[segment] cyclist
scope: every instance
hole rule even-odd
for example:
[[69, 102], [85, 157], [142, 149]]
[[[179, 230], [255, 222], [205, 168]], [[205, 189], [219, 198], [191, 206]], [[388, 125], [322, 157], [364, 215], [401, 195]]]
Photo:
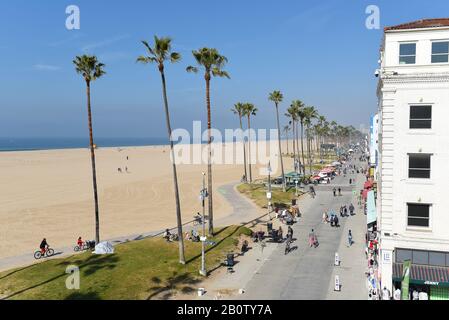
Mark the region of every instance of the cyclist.
[[46, 240], [46, 238], [44, 238], [41, 243], [39, 247], [42, 254], [43, 255], [45, 254], [46, 250], [49, 246]]
[[84, 241], [83, 241], [81, 236], [80, 236], [77, 241], [77, 244], [80, 250], [81, 250], [83, 249]]

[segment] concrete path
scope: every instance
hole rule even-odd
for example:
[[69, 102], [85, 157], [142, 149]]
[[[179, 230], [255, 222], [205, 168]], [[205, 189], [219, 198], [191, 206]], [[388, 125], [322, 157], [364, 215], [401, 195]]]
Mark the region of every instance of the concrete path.
[[[330, 185], [317, 187], [317, 197], [314, 199], [305, 197], [299, 204], [302, 215], [299, 222], [293, 226], [295, 242], [292, 247], [298, 247], [287, 255], [284, 254], [285, 244], [274, 244], [264, 250], [267, 255], [264, 259], [260, 259], [258, 248], [252, 253], [242, 258], [235, 267], [235, 274], [230, 275], [224, 274], [215, 281], [210, 284], [206, 290], [225, 288], [234, 290], [240, 288], [245, 290], [244, 294], [237, 296], [220, 297], [255, 300], [262, 299], [268, 300], [273, 299], [366, 299], [364, 257], [363, 250], [366, 218], [360, 210], [356, 211], [356, 216], [340, 218], [340, 227], [336, 228], [321, 222], [323, 211], [332, 209], [338, 214], [341, 205], [353, 203], [357, 207], [357, 202], [353, 198], [352, 189], [359, 190], [364, 181], [362, 174], [342, 176], [335, 178]], [[308, 243], [308, 234], [313, 227], [320, 243], [319, 248], [309, 248]], [[341, 292], [333, 292], [334, 276], [338, 272], [343, 286]], [[352, 231], [355, 243], [352, 248], [346, 248], [347, 238], [347, 232], [350, 227]], [[339, 267], [334, 267], [335, 252], [339, 252], [343, 264]], [[332, 193], [333, 186], [341, 186], [343, 195], [334, 197]], [[357, 176], [357, 184], [349, 186], [349, 178]], [[205, 295], [202, 299], [209, 299], [213, 297]]]

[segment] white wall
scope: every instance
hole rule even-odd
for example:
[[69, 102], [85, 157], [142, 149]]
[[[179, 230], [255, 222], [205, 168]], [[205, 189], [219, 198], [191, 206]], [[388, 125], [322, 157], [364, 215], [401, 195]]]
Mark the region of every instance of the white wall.
[[[449, 28], [430, 31], [396, 32], [386, 32], [385, 37], [382, 67], [386, 72], [395, 71], [397, 75], [385, 74], [380, 76], [378, 93], [379, 101], [379, 163], [378, 226], [381, 233], [380, 244], [381, 250], [387, 253], [396, 248], [410, 248], [435, 251], [449, 251], [449, 87], [449, 64], [431, 64], [431, 40], [449, 40]], [[431, 160], [431, 179], [408, 179], [408, 153], [421, 153], [433, 153]], [[432, 204], [429, 228], [407, 227], [407, 202]], [[432, 105], [432, 129], [409, 129], [409, 112], [411, 104]], [[399, 45], [400, 41], [417, 41], [416, 65], [399, 65]], [[391, 264], [382, 261], [382, 253], [380, 262], [384, 284], [388, 284], [391, 273]], [[391, 236], [384, 236], [387, 232]]]

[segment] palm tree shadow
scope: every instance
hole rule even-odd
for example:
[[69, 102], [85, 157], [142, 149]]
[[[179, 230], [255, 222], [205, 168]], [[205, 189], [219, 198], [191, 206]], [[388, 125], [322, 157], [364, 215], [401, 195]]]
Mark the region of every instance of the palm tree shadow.
[[158, 296], [163, 300], [167, 300], [174, 296], [177, 291], [180, 291], [185, 294], [191, 293], [196, 290], [192, 286], [202, 281], [187, 273], [181, 274], [178, 275], [175, 271], [172, 276], [167, 279], [163, 283], [161, 279], [157, 277], [153, 277], [151, 280], [156, 285], [148, 289], [151, 293], [147, 298], [148, 301]]
[[[99, 270], [107, 268], [107, 269], [111, 269], [115, 268], [119, 259], [116, 255], [105, 255], [103, 256], [92, 256], [87, 259], [83, 265], [79, 265], [80, 270], [84, 273], [85, 277], [93, 274]], [[3, 298], [3, 300], [7, 300], [13, 297], [28, 291], [47, 284], [67, 275], [64, 269], [64, 272], [58, 275], [46, 280], [15, 292]], [[64, 261], [56, 265], [75, 265], [75, 262]], [[34, 267], [37, 265], [31, 265]]]

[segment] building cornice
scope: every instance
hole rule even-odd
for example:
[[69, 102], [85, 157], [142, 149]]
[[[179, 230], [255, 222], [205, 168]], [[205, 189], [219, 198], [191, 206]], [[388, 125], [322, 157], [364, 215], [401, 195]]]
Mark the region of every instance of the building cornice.
[[382, 75], [382, 82], [385, 84], [390, 84], [413, 83], [428, 83], [445, 82], [449, 82], [449, 72], [442, 73], [412, 73], [392, 75]]

